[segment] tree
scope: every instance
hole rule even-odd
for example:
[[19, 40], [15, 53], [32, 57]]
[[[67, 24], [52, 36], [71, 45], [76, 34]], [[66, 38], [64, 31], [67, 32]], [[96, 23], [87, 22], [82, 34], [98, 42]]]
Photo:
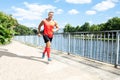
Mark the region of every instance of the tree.
[[81, 27], [79, 25], [75, 28], [75, 32], [77, 32], [81, 31]]
[[71, 27], [73, 27], [69, 24], [66, 24], [64, 30], [64, 32], [71, 32]]
[[37, 34], [37, 29], [36, 29], [31, 30], [35, 33], [33, 34]]
[[10, 15], [8, 15], [2, 12], [0, 12], [0, 44], [5, 44], [10, 42], [12, 37], [13, 37], [14, 31], [13, 32], [13, 27], [17, 25], [18, 23], [16, 19], [15, 19]]
[[105, 24], [105, 26], [104, 30], [120, 30], [120, 18], [116, 17], [112, 17], [114, 18], [108, 20]]
[[14, 28], [14, 29], [16, 33], [15, 35], [30, 35], [35, 33], [32, 31], [33, 30], [23, 25], [19, 24], [19, 25]]
[[82, 31], [89, 31], [90, 25], [88, 22], [84, 22], [86, 23], [82, 25], [81, 28]]
[[97, 30], [98, 26], [93, 24], [93, 26], [92, 24], [89, 30], [92, 31], [97, 31], [98, 29]]
[[97, 25], [99, 27], [99, 31], [104, 31], [105, 25], [105, 23], [102, 23]]
[[105, 23], [98, 24], [96, 25], [94, 24], [90, 26], [91, 25], [87, 22], [86, 22], [80, 27], [81, 26], [73, 27], [69, 24], [66, 25], [64, 29], [64, 32], [73, 32], [86, 31], [99, 31], [112, 30], [120, 30], [120, 18], [116, 17], [112, 17], [114, 18], [110, 19]]

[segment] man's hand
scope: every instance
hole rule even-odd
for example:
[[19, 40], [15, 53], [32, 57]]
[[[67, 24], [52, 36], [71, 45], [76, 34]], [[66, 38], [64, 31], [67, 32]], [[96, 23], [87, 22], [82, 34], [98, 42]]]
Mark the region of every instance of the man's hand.
[[38, 34], [38, 37], [42, 36], [39, 32]]
[[54, 29], [51, 31], [56, 32], [60, 29]]
[[54, 32], [56, 32], [56, 30], [54, 29], [51, 30]]

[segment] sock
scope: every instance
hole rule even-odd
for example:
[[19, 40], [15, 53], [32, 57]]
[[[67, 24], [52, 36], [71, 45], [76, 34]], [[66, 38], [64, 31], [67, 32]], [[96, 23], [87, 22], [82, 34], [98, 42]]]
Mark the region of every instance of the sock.
[[50, 57], [50, 48], [47, 48], [47, 55], [49, 59]]
[[44, 55], [47, 51], [47, 47], [46, 46], [43, 53]]

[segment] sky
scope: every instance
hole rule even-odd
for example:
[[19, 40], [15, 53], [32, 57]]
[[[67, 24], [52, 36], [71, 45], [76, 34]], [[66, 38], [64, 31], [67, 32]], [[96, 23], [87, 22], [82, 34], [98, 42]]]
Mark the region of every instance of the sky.
[[98, 24], [107, 22], [107, 20], [112, 18], [113, 17], [120, 17], [120, 0], [0, 0], [0, 11], [1, 11], [7, 14], [12, 14], [13, 17], [17, 19], [20, 24], [30, 27], [36, 27], [36, 29], [41, 21], [42, 20], [48, 17], [48, 12], [50, 11], [54, 11], [54, 19], [58, 24], [60, 28], [64, 28], [66, 24], [71, 24], [71, 25], [76, 27], [78, 25], [82, 26], [85, 22], [89, 22], [92, 26], [92, 24]]

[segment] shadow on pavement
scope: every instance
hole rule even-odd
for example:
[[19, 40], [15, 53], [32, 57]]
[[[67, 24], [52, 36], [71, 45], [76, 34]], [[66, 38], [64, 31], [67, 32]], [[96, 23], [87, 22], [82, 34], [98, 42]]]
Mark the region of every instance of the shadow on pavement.
[[8, 49], [0, 48], [0, 51], [8, 51]]
[[[41, 59], [41, 57], [33, 57], [33, 56], [21, 56], [21, 55], [17, 55], [13, 53], [10, 53], [10, 52], [6, 52], [9, 51], [7, 49], [2, 49], [0, 48], [0, 59], [2, 56], [7, 56], [7, 57], [17, 57], [17, 58], [27, 59], [27, 60], [34, 60], [34, 61], [42, 62], [46, 64], [48, 64], [48, 62], [47, 61], [42, 61], [42, 60], [40, 60]], [[34, 58], [38, 58], [38, 59], [34, 59]], [[39, 59], [39, 60], [38, 60]]]

